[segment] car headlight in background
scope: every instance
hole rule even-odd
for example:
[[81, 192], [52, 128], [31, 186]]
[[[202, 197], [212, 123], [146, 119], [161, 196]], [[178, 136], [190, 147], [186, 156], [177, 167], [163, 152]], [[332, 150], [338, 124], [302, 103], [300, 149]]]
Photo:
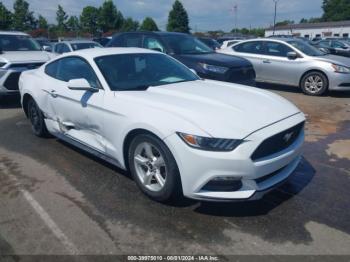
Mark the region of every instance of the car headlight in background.
[[344, 73], [349, 74], [350, 72], [350, 68], [348, 67], [343, 66], [334, 64], [332, 64], [333, 69], [334, 67], [335, 72], [340, 73]]
[[220, 74], [225, 74], [228, 70], [230, 68], [219, 66], [206, 64], [204, 63], [199, 63], [200, 66], [207, 71], [208, 71]]
[[242, 141], [243, 140], [229, 139], [214, 138], [208, 137], [204, 137], [186, 134], [178, 132], [179, 133], [177, 133], [184, 142], [190, 146], [199, 149], [209, 151], [217, 151], [226, 152], [233, 151]]

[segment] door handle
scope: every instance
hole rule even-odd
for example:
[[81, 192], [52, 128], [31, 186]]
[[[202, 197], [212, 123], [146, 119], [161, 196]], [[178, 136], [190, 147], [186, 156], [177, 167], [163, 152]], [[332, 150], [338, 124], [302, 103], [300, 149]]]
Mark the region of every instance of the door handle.
[[263, 63], [270, 64], [272, 62], [269, 60], [263, 60]]
[[56, 91], [55, 90], [51, 90], [50, 93], [50, 95], [54, 98], [58, 97], [58, 95]]

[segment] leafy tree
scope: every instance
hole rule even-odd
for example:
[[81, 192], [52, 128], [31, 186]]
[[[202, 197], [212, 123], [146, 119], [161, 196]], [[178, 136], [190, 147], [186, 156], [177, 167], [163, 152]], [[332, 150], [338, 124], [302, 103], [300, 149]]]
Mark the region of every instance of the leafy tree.
[[176, 0], [173, 5], [172, 9], [169, 14], [167, 27], [167, 31], [190, 33], [189, 20], [187, 12], [180, 1]]
[[46, 19], [41, 15], [39, 15], [38, 20], [38, 28], [41, 29], [47, 29], [48, 27], [48, 23]]
[[302, 18], [299, 23], [301, 24], [306, 23], [308, 23], [308, 19], [304, 18]]
[[62, 32], [66, 30], [66, 24], [68, 17], [68, 16], [61, 5], [58, 5], [58, 9], [56, 13], [56, 18], [58, 31]]
[[323, 4], [322, 7], [324, 11], [323, 17], [322, 17], [324, 21], [333, 21], [350, 20], [350, 1], [348, 0], [323, 0]]
[[114, 29], [119, 29], [122, 27], [124, 18], [121, 12], [117, 10], [117, 8], [114, 4], [112, 0], [105, 0], [105, 1], [101, 7], [100, 6], [99, 13], [98, 24], [100, 28], [103, 32], [107, 32]]
[[136, 31], [139, 29], [139, 22], [129, 17], [130, 18], [125, 19], [123, 25], [121, 29], [121, 31], [125, 32]]
[[96, 7], [90, 6], [88, 6], [84, 8], [80, 17], [80, 23], [83, 30], [92, 34], [92, 35], [96, 35], [98, 31], [98, 25], [99, 11]]
[[33, 12], [29, 11], [29, 3], [24, 0], [15, 0], [13, 8], [14, 10], [12, 22], [12, 27], [16, 30], [24, 31], [28, 30], [33, 29], [36, 27], [36, 20], [33, 14]]
[[2, 30], [6, 30], [10, 29], [12, 21], [12, 13], [4, 6], [2, 2], [0, 2], [0, 29]]
[[145, 31], [159, 31], [159, 29], [155, 21], [150, 17], [146, 17], [143, 21], [142, 26], [141, 24], [140, 30]]
[[67, 26], [68, 30], [73, 31], [71, 32], [75, 32], [79, 31], [80, 27], [80, 25], [79, 20], [77, 16], [70, 16], [67, 22]]
[[286, 20], [278, 22], [277, 21], [276, 26], [284, 26], [294, 24], [294, 21], [290, 20]]

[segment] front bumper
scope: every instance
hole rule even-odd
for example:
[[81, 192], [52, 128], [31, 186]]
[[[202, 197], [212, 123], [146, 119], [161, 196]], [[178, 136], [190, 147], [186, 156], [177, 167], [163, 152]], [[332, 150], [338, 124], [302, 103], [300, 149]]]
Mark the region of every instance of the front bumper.
[[[287, 179], [293, 172], [298, 165], [301, 157], [301, 150], [304, 139], [304, 131], [302, 131], [292, 145], [282, 151], [255, 161], [250, 158], [252, 154], [264, 140], [304, 121], [304, 116], [300, 113], [256, 132], [247, 137], [243, 143], [232, 152], [216, 152], [204, 151], [191, 148], [184, 143], [175, 133], [164, 140], [173, 153], [178, 165], [181, 177], [183, 192], [186, 197], [199, 200], [216, 201], [251, 200], [259, 199], [267, 192]], [[233, 191], [215, 191], [203, 190], [206, 184], [213, 179], [219, 177], [227, 177], [240, 179], [242, 183], [240, 189]]]
[[350, 74], [333, 73], [330, 77], [329, 75], [329, 88], [330, 90], [345, 91], [350, 91]]

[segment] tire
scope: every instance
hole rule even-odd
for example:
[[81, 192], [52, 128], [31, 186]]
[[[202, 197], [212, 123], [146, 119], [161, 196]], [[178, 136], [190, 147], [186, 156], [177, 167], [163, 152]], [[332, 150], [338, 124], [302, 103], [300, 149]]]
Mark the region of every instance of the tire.
[[300, 83], [300, 87], [305, 94], [312, 96], [319, 96], [323, 95], [328, 91], [329, 83], [327, 78], [323, 73], [315, 71], [311, 72], [310, 72], [303, 76], [303, 77]]
[[39, 137], [49, 137], [50, 135], [48, 131], [45, 123], [43, 114], [36, 103], [33, 99], [29, 99], [27, 106], [28, 117], [31, 123], [32, 130], [35, 135]]
[[166, 202], [177, 201], [182, 198], [182, 189], [180, 176], [176, 162], [172, 154], [166, 145], [159, 139], [155, 136], [150, 134], [140, 134], [135, 137], [130, 144], [128, 152], [128, 158], [129, 168], [132, 176], [137, 185], [143, 193], [153, 200], [160, 202]]

